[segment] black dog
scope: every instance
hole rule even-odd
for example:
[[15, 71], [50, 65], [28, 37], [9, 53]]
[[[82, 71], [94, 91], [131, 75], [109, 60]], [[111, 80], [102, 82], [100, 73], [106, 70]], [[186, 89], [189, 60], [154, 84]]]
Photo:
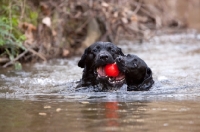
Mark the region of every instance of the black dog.
[[114, 63], [117, 57], [121, 56], [125, 56], [124, 55], [119, 47], [118, 47], [112, 43], [108, 42], [96, 42], [86, 49], [85, 50], [84, 54], [82, 55], [81, 59], [78, 63], [78, 66], [82, 68], [84, 68], [82, 78], [80, 83], [77, 87], [94, 86], [98, 84], [101, 84], [103, 90], [106, 89], [108, 89], [108, 87], [120, 87], [124, 84], [124, 80], [125, 80], [124, 74], [120, 73], [117, 77], [110, 77], [106, 76], [104, 69], [104, 67], [108, 64]]
[[135, 55], [131, 55], [129, 54], [126, 56], [121, 56], [116, 59], [117, 67], [118, 65], [119, 70], [125, 74], [125, 77], [127, 85], [127, 91], [142, 91], [149, 90], [154, 83], [152, 76], [152, 72], [151, 70], [144, 61]]

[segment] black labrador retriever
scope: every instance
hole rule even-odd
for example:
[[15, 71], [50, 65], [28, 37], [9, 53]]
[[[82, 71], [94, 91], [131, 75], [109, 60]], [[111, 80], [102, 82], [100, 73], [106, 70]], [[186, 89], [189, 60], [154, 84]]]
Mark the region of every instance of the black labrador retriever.
[[86, 48], [83, 55], [82, 56], [80, 61], [78, 62], [78, 66], [82, 68], [84, 68], [83, 71], [83, 73], [81, 81], [77, 87], [83, 87], [99, 85], [100, 84], [102, 88], [102, 90], [104, 90], [115, 87], [120, 87], [124, 84], [125, 80], [124, 74], [122, 73], [118, 73], [120, 74], [116, 77], [109, 77], [105, 74], [104, 67], [108, 64], [114, 63], [117, 57], [121, 56], [125, 56], [124, 55], [119, 47], [118, 47], [114, 44], [110, 42], [97, 42]]
[[154, 83], [152, 75], [152, 71], [151, 70], [144, 61], [137, 56], [129, 54], [125, 56], [121, 56], [116, 59], [116, 62], [119, 70], [125, 74], [125, 78], [127, 85], [127, 91], [142, 91], [149, 90], [152, 86]]

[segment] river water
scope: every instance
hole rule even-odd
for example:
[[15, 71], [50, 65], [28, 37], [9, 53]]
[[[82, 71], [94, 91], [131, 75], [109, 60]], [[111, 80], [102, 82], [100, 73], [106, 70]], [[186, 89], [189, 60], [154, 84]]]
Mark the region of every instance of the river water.
[[77, 66], [80, 57], [75, 57], [68, 59], [61, 59], [51, 60], [47, 62], [33, 64], [33, 65], [27, 64], [23, 65], [23, 70], [17, 71], [10, 69], [0, 69], [0, 132], [24, 132], [35, 131], [42, 132], [46, 131], [50, 132], [60, 131], [79, 132], [102, 131], [121, 131], [125, 132], [140, 131], [156, 131], [163, 132], [174, 131], [178, 132], [189, 131], [200, 131], [200, 41], [200, 34], [192, 33], [180, 33], [178, 34], [155, 36], [150, 41], [142, 43], [137, 43], [126, 40], [123, 40], [117, 45], [122, 48], [124, 53], [130, 53], [135, 54], [144, 60], [152, 70], [155, 83], [150, 91], [144, 91], [126, 92], [126, 85], [117, 91], [107, 92], [93, 92], [90, 87], [78, 91], [74, 89], [77, 80], [81, 79], [82, 69]]

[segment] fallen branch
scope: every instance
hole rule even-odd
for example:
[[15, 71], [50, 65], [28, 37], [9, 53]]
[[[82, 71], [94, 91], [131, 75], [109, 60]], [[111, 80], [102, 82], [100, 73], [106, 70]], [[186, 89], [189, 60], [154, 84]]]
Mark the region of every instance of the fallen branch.
[[83, 28], [87, 26], [87, 24], [91, 21], [92, 17], [90, 17], [77, 29], [76, 29], [75, 33], [80, 33], [83, 29]]
[[45, 57], [37, 52], [31, 48], [26, 44], [24, 44], [24, 45], [28, 51], [34, 54], [35, 55], [36, 55], [44, 61], [47, 61]]
[[28, 53], [28, 50], [26, 50], [23, 52], [14, 59], [10, 61], [4, 65], [3, 64], [3, 68], [7, 68], [6, 67], [13, 64], [27, 53]]

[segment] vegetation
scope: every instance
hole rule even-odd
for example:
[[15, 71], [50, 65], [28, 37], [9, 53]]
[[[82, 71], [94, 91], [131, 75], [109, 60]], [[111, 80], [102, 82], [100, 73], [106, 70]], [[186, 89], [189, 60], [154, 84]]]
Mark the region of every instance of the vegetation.
[[123, 38], [140, 41], [141, 42], [150, 39], [155, 33], [155, 31], [165, 28], [169, 29], [173, 28], [174, 29], [182, 28], [187, 26], [186, 19], [179, 19], [180, 14], [173, 14], [177, 9], [167, 0], [159, 1], [161, 0], [153, 0], [149, 1], [145, 0], [131, 0], [133, 1], [125, 0], [81, 0], [28, 0], [0, 0], [0, 64], [4, 67], [14, 64], [17, 69], [21, 67], [20, 62], [29, 61], [27, 62], [42, 60], [46, 61], [47, 59], [57, 57], [67, 57], [73, 55], [78, 55], [82, 53], [84, 48], [97, 41], [110, 41], [116, 43]]
[[[19, 23], [21, 15], [20, 16], [19, 9], [20, 8], [19, 4], [24, 1], [1, 0], [0, 3], [1, 6], [0, 11], [1, 16], [0, 19], [0, 57], [4, 58], [8, 57], [11, 62], [8, 64], [11, 64], [15, 62], [16, 61], [13, 61], [21, 52], [22, 51], [26, 50], [24, 46], [22, 44], [25, 39], [25, 37], [21, 31], [18, 28]], [[15, 63], [16, 68], [19, 68], [19, 63]], [[9, 61], [6, 59], [2, 59], [2, 61]], [[6, 64], [5, 66], [7, 66]]]

